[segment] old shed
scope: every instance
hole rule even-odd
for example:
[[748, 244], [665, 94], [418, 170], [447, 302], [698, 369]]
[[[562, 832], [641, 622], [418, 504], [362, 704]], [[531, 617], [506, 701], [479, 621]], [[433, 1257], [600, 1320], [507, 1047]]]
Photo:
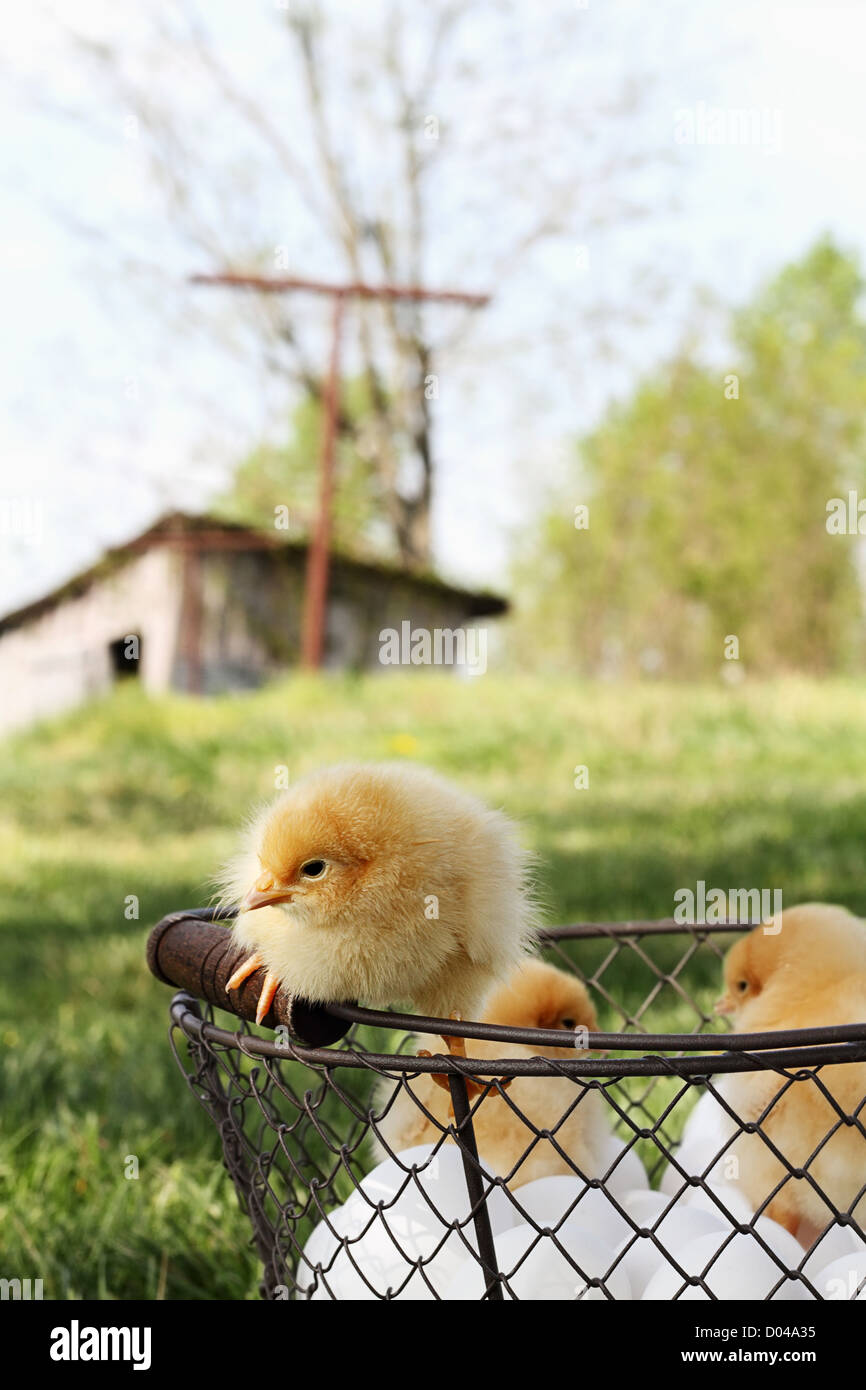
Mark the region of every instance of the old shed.
[[[204, 694], [255, 687], [298, 661], [307, 549], [305, 541], [204, 517], [174, 512], [45, 596], [0, 619], [0, 725], [9, 729], [107, 691], [117, 679], [138, 679], [150, 691], [178, 690]], [[332, 558], [324, 657], [325, 667], [362, 669], [380, 666], [381, 634], [386, 629], [456, 630], [506, 611], [504, 599], [455, 587], [430, 574], [418, 574], [394, 565], [337, 553]]]

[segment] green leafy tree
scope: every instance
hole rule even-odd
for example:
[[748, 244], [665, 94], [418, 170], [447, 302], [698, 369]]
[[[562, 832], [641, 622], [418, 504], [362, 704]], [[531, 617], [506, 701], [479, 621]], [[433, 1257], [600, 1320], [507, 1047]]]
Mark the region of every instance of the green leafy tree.
[[[317, 513], [323, 412], [320, 395], [305, 397], [293, 412], [289, 437], [284, 443], [264, 442], [239, 464], [230, 490], [214, 504], [213, 512], [227, 519], [256, 527], [273, 528], [277, 507], [287, 507], [291, 532], [307, 535]], [[353, 380], [341, 384], [335, 465], [334, 540], [337, 547], [356, 553], [362, 550], [395, 557], [397, 550], [393, 534], [386, 521], [387, 504], [376, 460], [376, 434], [372, 428], [369, 393], [365, 380]]]
[[[630, 400], [611, 409], [599, 427], [579, 444], [568, 497], [559, 497], [530, 538], [518, 566], [518, 588], [524, 591], [522, 634], [538, 655], [583, 671], [703, 676], [722, 668], [726, 638], [737, 637], [742, 666], [754, 671], [801, 670], [819, 672], [858, 667], [863, 660], [863, 599], [857, 569], [858, 536], [827, 534], [827, 501], [866, 484], [866, 324], [862, 311], [863, 284], [858, 265], [824, 239], [801, 261], [786, 268], [732, 322], [733, 364], [720, 371], [683, 354], [659, 376], [640, 385]], [[589, 505], [589, 526], [575, 530], [573, 506]]]

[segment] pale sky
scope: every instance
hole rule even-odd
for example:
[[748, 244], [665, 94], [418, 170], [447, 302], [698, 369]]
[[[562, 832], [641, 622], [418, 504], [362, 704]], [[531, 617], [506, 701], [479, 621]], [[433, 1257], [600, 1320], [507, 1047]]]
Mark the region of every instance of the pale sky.
[[[582, 311], [573, 250], [568, 244], [535, 256], [499, 294], [486, 328], [525, 339], [519, 372], [506, 377], [469, 353], [461, 362], [455, 391], [438, 403], [439, 477], [435, 516], [436, 556], [444, 572], [469, 582], [503, 583], [510, 529], [528, 517], [562, 467], [568, 441], [591, 424], [606, 400], [670, 353], [684, 329], [696, 289], [704, 285], [733, 305], [825, 231], [866, 259], [866, 5], [709, 1], [690, 7], [645, 117], [648, 133], [679, 159], [673, 181], [641, 189], [659, 204], [656, 217], [591, 244], [587, 276], [615, 302], [627, 294], [649, 321], [643, 328], [619, 327], [616, 363], [563, 348], [564, 369], [552, 379], [534, 342], [542, 327], [539, 304], [560, 292]], [[273, 421], [274, 391], [209, 349], [207, 332], [175, 336], [147, 312], [146, 294], [165, 293], [164, 283], [96, 287], [96, 269], [117, 261], [110, 248], [141, 217], [159, 218], [159, 203], [136, 162], [122, 110], [101, 108], [49, 10], [6, 2], [0, 83], [0, 119], [6, 135], [1, 155], [0, 292], [4, 324], [0, 347], [4, 405], [0, 421], [0, 613], [29, 600], [97, 557], [104, 545], [130, 537], [172, 504], [203, 509], [236, 460]], [[150, 6], [112, 6], [101, 0], [66, 0], [60, 9], [68, 26], [97, 36], [103, 31], [134, 47]], [[248, 56], [252, 71], [261, 57], [263, 0], [212, 0], [207, 11], [221, 40]], [[756, 145], [702, 143], [699, 124], [710, 108], [757, 110], [764, 138]], [[167, 240], [158, 255], [176, 287], [178, 317], [193, 308], [183, 276], [197, 268]], [[649, 14], [682, 13], [677, 0], [610, 3], [639, 31]], [[667, 275], [671, 286], [659, 301], [633, 279], [647, 263]], [[696, 144], [676, 142], [677, 114], [686, 110], [696, 122]], [[89, 103], [97, 118], [97, 133], [62, 113]], [[21, 536], [20, 504], [29, 505], [38, 534]], [[50, 93], [54, 110], [46, 113], [31, 100], [34, 86]], [[598, 57], [614, 67], [626, 59], [612, 50]], [[212, 311], [221, 326], [230, 312], [225, 303]], [[535, 0], [525, 0], [528, 26]]]

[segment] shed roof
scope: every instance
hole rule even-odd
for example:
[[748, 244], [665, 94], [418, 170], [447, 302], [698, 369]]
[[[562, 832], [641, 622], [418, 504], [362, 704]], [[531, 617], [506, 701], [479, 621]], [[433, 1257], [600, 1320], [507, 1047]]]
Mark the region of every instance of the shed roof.
[[[0, 618], [0, 635], [35, 620], [67, 600], [77, 598], [138, 555], [150, 549], [161, 546], [202, 551], [235, 550], [265, 550], [307, 552], [308, 540], [288, 537], [210, 516], [173, 511], [163, 516], [143, 532], [123, 544], [109, 548], [95, 564], [76, 574], [43, 596]], [[447, 583], [432, 572], [411, 570], [395, 562], [351, 555], [337, 548], [332, 555], [333, 562], [344, 570], [398, 578], [420, 590], [462, 600], [471, 617], [496, 616], [505, 613], [509, 606], [507, 599], [486, 591], [472, 591]]]

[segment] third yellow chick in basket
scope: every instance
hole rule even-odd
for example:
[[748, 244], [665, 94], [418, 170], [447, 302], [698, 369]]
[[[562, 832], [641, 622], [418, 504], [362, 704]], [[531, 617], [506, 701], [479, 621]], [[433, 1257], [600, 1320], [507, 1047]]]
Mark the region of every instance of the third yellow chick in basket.
[[[866, 1103], [866, 1062], [799, 1068], [815, 1076], [791, 1082], [777, 1072], [765, 1070], [725, 1075], [720, 1089], [742, 1122], [759, 1122], [760, 1133], [739, 1135], [733, 1145], [740, 1165], [739, 1181], [754, 1207], [761, 1206], [792, 1168], [805, 1170], [802, 1177], [790, 1176], [766, 1207], [766, 1213], [807, 1244], [834, 1219], [830, 1203], [842, 1212], [853, 1210], [861, 1225], [866, 1221]], [[738, 1033], [812, 1028], [866, 1022], [866, 924], [843, 907], [826, 904], [802, 904], [783, 911], [780, 930], [759, 926], [730, 950], [724, 966], [725, 993], [716, 1008], [730, 1017]], [[769, 1144], [777, 1147], [786, 1162], [778, 1160]]]

